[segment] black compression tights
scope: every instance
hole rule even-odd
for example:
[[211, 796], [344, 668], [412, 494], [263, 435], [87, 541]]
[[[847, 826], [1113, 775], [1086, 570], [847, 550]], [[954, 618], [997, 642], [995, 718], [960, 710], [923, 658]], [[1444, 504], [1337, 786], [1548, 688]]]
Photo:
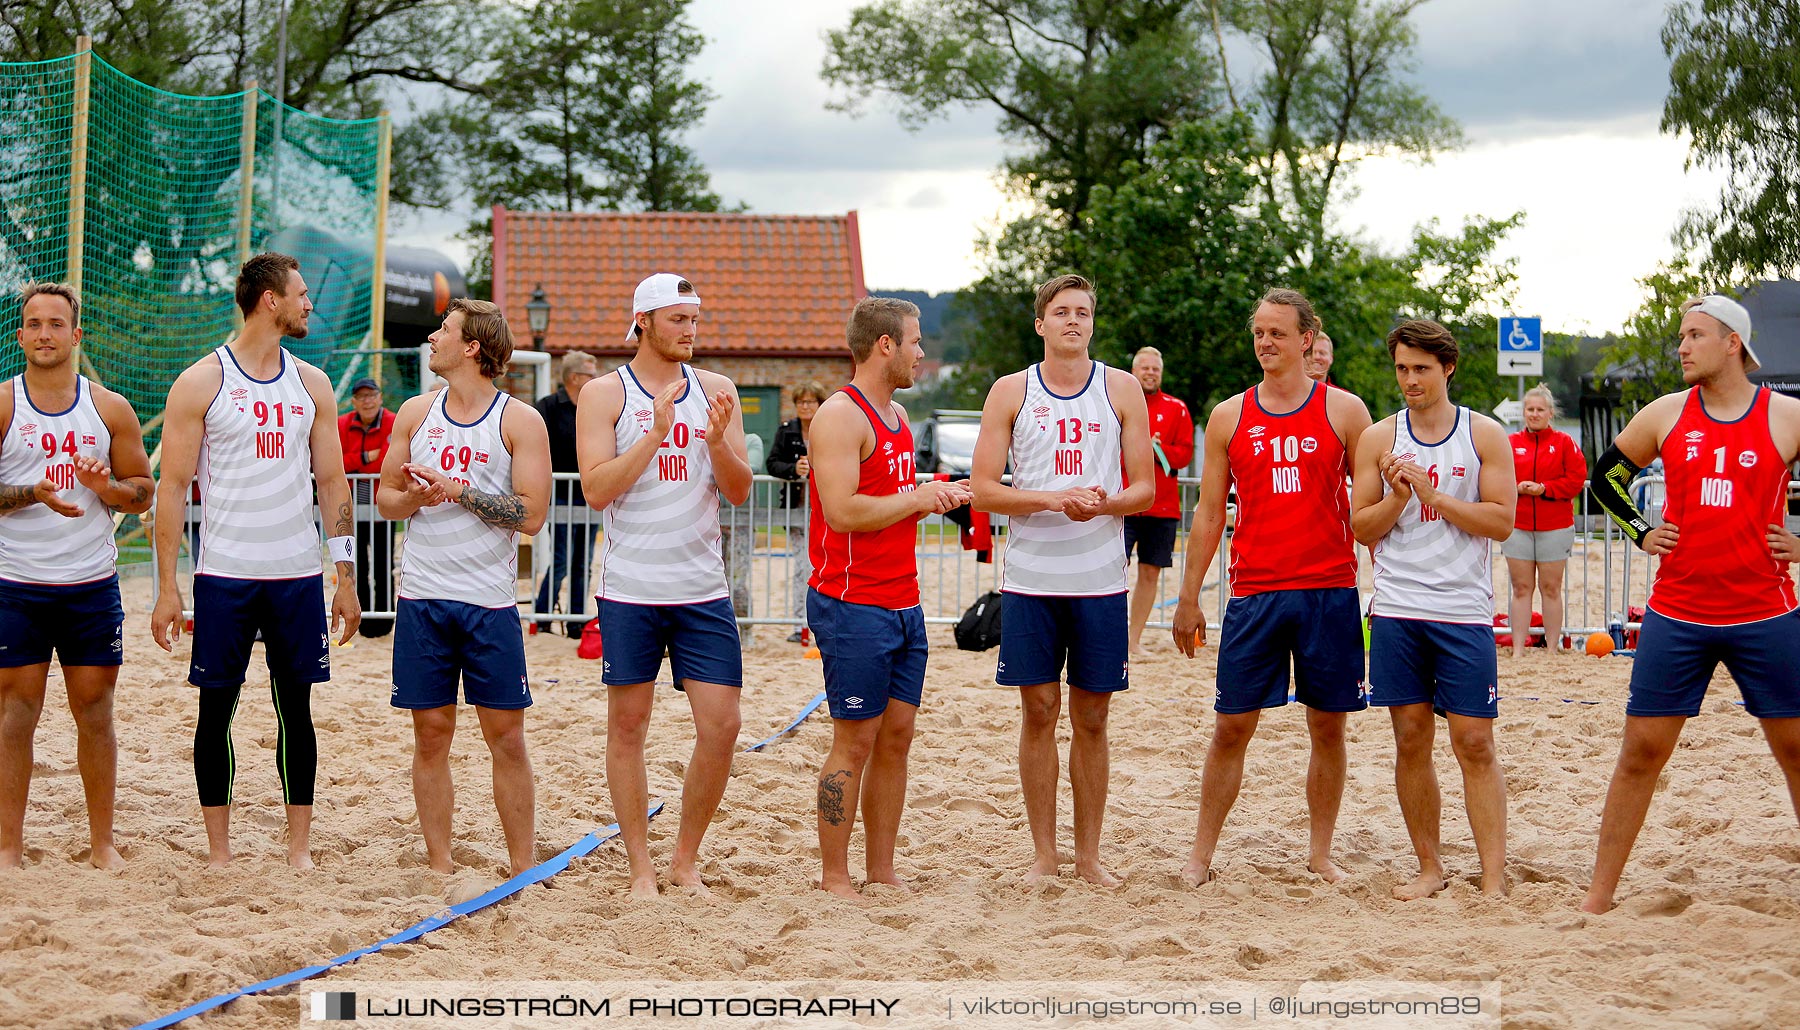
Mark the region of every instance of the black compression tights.
[[[269, 688], [278, 719], [277, 763], [285, 805], [312, 806], [317, 759], [315, 733], [310, 712], [310, 683], [290, 683], [278, 678]], [[235, 775], [235, 755], [230, 732], [241, 687], [200, 689], [200, 709], [194, 737], [194, 768], [200, 803], [205, 807], [231, 805]]]

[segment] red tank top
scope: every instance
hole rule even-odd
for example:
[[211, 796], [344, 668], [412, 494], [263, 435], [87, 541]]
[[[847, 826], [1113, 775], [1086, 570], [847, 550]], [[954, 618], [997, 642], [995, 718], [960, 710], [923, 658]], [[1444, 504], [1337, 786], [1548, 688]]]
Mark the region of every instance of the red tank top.
[[1786, 566], [1771, 555], [1766, 538], [1767, 526], [1784, 522], [1789, 470], [1773, 440], [1769, 426], [1770, 391], [1761, 387], [1745, 415], [1730, 423], [1715, 420], [1706, 411], [1698, 389], [1691, 389], [1681, 414], [1661, 446], [1666, 480], [1664, 519], [1680, 528], [1677, 546], [1660, 561], [1648, 603], [1657, 612], [1673, 619], [1709, 625], [1731, 625], [1777, 617], [1796, 608], [1795, 586]]
[[1346, 483], [1348, 470], [1347, 453], [1327, 414], [1326, 389], [1315, 384], [1301, 407], [1282, 416], [1269, 413], [1260, 406], [1256, 387], [1245, 392], [1240, 420], [1228, 445], [1229, 465], [1239, 504], [1231, 547], [1231, 596], [1241, 597], [1274, 590], [1355, 587], [1356, 565]]
[[[823, 594], [848, 602], [898, 610], [920, 605], [914, 529], [920, 516], [912, 515], [877, 531], [841, 533], [831, 529], [825, 519], [814, 479], [809, 476], [809, 556], [814, 570], [808, 583]], [[872, 496], [890, 496], [916, 489], [914, 440], [906, 421], [891, 429], [856, 387], [848, 386], [841, 390], [861, 408], [877, 436], [870, 456], [861, 462], [857, 493]]]

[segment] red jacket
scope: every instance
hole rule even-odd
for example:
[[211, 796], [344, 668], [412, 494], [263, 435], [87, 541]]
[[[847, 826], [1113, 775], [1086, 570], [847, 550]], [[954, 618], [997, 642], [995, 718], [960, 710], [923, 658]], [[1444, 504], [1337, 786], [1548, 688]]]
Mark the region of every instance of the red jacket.
[[[388, 449], [396, 413], [384, 409], [379, 409], [374, 427], [365, 426], [354, 411], [348, 412], [338, 418], [338, 430], [347, 474], [378, 474]], [[374, 462], [365, 464], [362, 459], [362, 451], [377, 451]]]
[[1160, 446], [1172, 472], [1164, 473], [1160, 462], [1153, 461], [1156, 489], [1154, 504], [1141, 514], [1152, 517], [1181, 518], [1180, 493], [1177, 477], [1183, 473], [1193, 457], [1195, 426], [1188, 408], [1181, 400], [1160, 390], [1146, 396], [1149, 434], [1154, 438], [1160, 437]]
[[1587, 475], [1585, 459], [1578, 445], [1570, 436], [1553, 428], [1540, 432], [1520, 431], [1509, 438], [1515, 464], [1517, 482], [1539, 482], [1546, 489], [1542, 496], [1519, 495], [1515, 528], [1520, 530], [1541, 531], [1569, 528], [1573, 525], [1573, 500], [1581, 495]]

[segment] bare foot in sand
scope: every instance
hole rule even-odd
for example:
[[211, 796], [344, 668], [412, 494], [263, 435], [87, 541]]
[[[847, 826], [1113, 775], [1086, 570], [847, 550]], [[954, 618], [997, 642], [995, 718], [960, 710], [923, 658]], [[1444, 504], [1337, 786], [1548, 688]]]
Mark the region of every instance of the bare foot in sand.
[[713, 893], [706, 887], [698, 870], [690, 866], [686, 867], [672, 867], [669, 873], [669, 878], [671, 885], [690, 889], [700, 896], [710, 897]]
[[297, 869], [310, 870], [316, 868], [307, 848], [296, 851], [290, 851], [287, 861], [289, 865]]
[[210, 869], [222, 869], [227, 867], [232, 860], [232, 852], [227, 848], [210, 850], [206, 866]]
[[124, 869], [126, 864], [124, 859], [111, 844], [91, 847], [88, 863], [96, 869], [116, 871]]
[[1194, 860], [1190, 860], [1180, 871], [1180, 878], [1188, 887], [1199, 887], [1216, 879], [1216, 872]]
[[1603, 894], [1590, 890], [1579, 907], [1582, 912], [1598, 915], [1602, 915], [1611, 911], [1615, 906], [1610, 893]]
[[1395, 899], [1405, 901], [1417, 900], [1433, 896], [1446, 888], [1447, 882], [1441, 873], [1421, 873], [1416, 879], [1407, 884], [1393, 888], [1392, 894]]
[[867, 879], [867, 884], [882, 884], [896, 889], [903, 894], [910, 895], [914, 893], [909, 884], [891, 871], [880, 874], [871, 874]]
[[1123, 881], [1095, 861], [1091, 863], [1078, 862], [1076, 866], [1076, 872], [1084, 880], [1092, 884], [1103, 887], [1118, 887]]
[[854, 901], [863, 901], [862, 897], [855, 886], [847, 880], [841, 881], [823, 882], [819, 885], [821, 889], [838, 897]]
[[1481, 881], [1481, 892], [1484, 896], [1497, 897], [1505, 897], [1509, 892], [1504, 874], [1497, 875], [1491, 877], [1484, 874]]
[[0, 869], [17, 869], [22, 867], [23, 861], [23, 846], [0, 849]]
[[630, 896], [635, 899], [653, 899], [659, 896], [656, 874], [652, 871], [645, 874], [633, 877], [630, 884]]
[[1024, 883], [1028, 885], [1034, 885], [1045, 879], [1055, 879], [1059, 874], [1059, 863], [1055, 860], [1040, 859], [1035, 861], [1024, 876]]
[[1328, 883], [1337, 883], [1344, 879], [1346, 874], [1341, 871], [1337, 866], [1328, 859], [1322, 860], [1316, 859], [1308, 863], [1307, 870], [1319, 876]]

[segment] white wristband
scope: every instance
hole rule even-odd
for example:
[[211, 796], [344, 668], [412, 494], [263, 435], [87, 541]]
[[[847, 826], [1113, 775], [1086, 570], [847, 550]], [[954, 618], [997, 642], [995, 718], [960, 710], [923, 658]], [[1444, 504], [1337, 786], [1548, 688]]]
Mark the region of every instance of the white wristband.
[[356, 560], [355, 551], [355, 538], [351, 536], [339, 536], [326, 539], [326, 547], [332, 561], [348, 563], [354, 565]]

